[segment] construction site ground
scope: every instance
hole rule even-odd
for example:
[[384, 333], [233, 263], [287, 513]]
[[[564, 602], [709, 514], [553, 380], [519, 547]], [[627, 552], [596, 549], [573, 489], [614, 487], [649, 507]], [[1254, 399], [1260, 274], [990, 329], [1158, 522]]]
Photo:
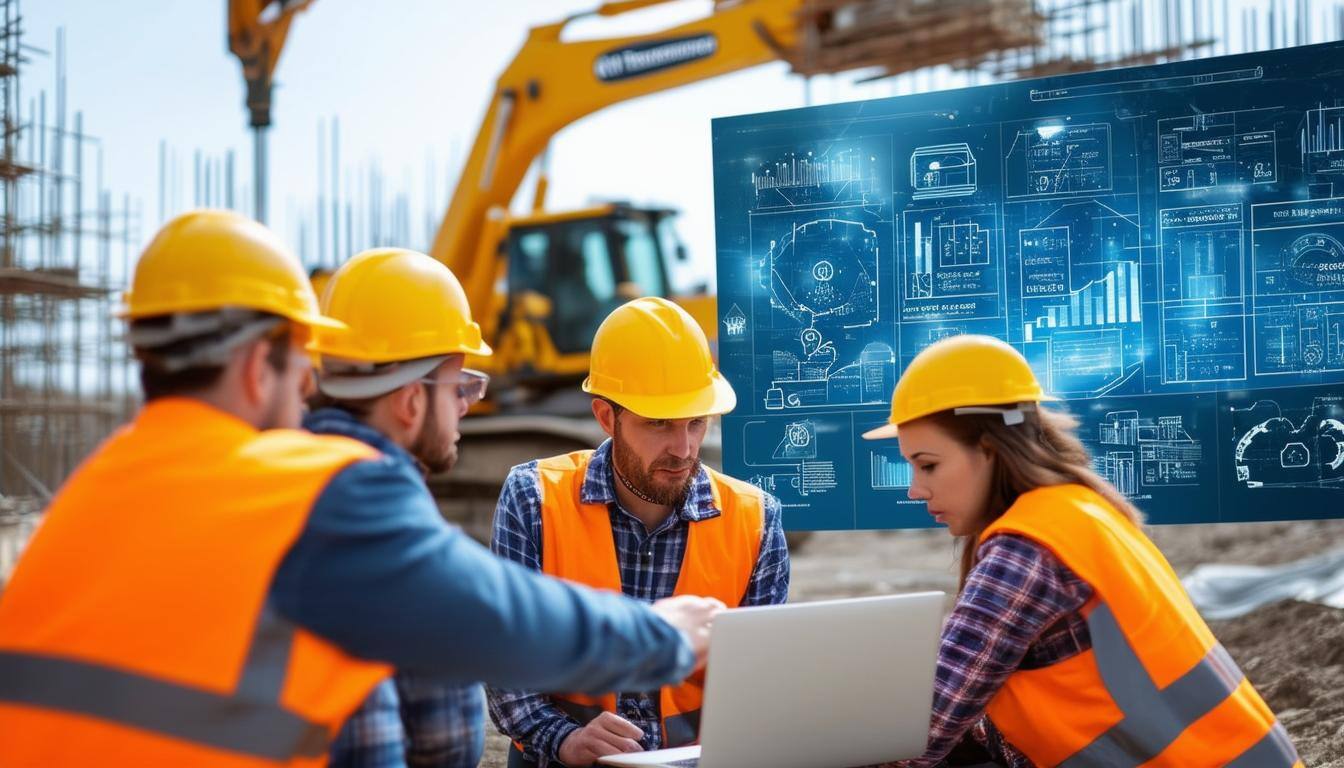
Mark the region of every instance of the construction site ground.
[[[1213, 630], [1267, 700], [1293, 738], [1306, 765], [1315, 768], [1344, 768], [1344, 610], [1290, 601], [1267, 606], [1237, 619], [1211, 623]], [[954, 594], [956, 583], [952, 541], [943, 530], [881, 532], [828, 532], [815, 535], [793, 557], [791, 600], [800, 601], [934, 589]], [[1344, 520], [1336, 521], [1153, 527], [1150, 533], [1177, 571], [1183, 575], [1201, 563], [1279, 564], [1322, 553], [1344, 544]], [[484, 768], [506, 768], [507, 741], [488, 724]]]

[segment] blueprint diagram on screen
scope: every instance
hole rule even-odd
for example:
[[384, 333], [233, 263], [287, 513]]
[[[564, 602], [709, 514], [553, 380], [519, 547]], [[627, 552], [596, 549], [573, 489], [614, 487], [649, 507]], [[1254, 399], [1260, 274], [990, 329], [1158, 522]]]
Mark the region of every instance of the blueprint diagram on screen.
[[744, 302], [751, 314], [730, 310], [724, 321], [726, 331], [740, 330], [741, 336], [755, 348], [752, 391], [757, 409], [767, 412], [881, 403], [894, 385], [897, 360], [889, 338], [894, 325], [890, 300], [882, 300], [891, 278], [891, 203], [887, 198], [891, 176], [889, 142], [882, 140], [857, 140], [769, 153], [778, 159], [751, 170], [750, 181], [754, 192], [747, 233], [750, 257], [746, 267], [751, 284]]
[[1344, 43], [1329, 44], [714, 120], [713, 126], [721, 368], [739, 394], [739, 408], [724, 418], [725, 469], [785, 498], [785, 525], [794, 528], [906, 527], [930, 524], [908, 497], [917, 475], [895, 442], [868, 444], [859, 435], [884, 419], [893, 385], [910, 359], [936, 340], [963, 332], [995, 335], [1021, 351], [1045, 386], [1077, 418], [1096, 470], [1160, 523], [1320, 516], [1322, 495], [1344, 502], [1344, 425], [1339, 404], [1344, 396], [1344, 78], [1336, 68]]
[[1259, 400], [1247, 409], [1234, 409], [1234, 427], [1235, 441], [1232, 451], [1236, 481], [1249, 488], [1280, 487], [1344, 487], [1344, 401], [1338, 398], [1316, 398], [1306, 409], [1284, 409], [1276, 400]]

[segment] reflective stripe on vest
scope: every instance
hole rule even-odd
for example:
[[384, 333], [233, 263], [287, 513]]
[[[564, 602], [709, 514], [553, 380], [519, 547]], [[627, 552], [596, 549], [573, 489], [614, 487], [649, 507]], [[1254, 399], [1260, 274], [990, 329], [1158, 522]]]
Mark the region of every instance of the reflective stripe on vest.
[[[582, 503], [580, 494], [593, 451], [581, 451], [538, 461], [538, 476], [542, 498], [542, 571], [548, 574], [619, 593], [623, 589], [607, 505]], [[758, 558], [764, 525], [763, 498], [758, 488], [707, 469], [716, 508], [722, 512], [718, 517], [692, 522], [674, 595], [690, 594], [716, 597], [730, 607], [738, 606], [747, 589]], [[658, 695], [663, 732], [662, 747], [673, 747], [694, 743], [698, 737], [704, 676], [699, 672], [681, 684], [662, 688]], [[562, 694], [552, 696], [554, 703], [584, 725], [603, 711], [617, 711], [615, 695]]]
[[1080, 484], [1043, 487], [1025, 493], [982, 533], [981, 542], [1000, 534], [1020, 535], [1042, 545], [1092, 589], [1092, 597], [1082, 610], [1090, 629], [1091, 649], [1043, 668], [1015, 670], [989, 703], [987, 714], [1006, 739], [1038, 765], [1066, 768], [1135, 768], [1148, 765], [1255, 766], [1290, 768], [1300, 764], [1293, 746], [1269, 709], [1190, 603], [1174, 570], [1142, 531], [1098, 494]]
[[0, 701], [84, 715], [197, 743], [265, 759], [278, 761], [324, 754], [329, 734], [324, 726], [313, 723], [282, 707], [279, 702], [295, 634], [293, 625], [266, 608], [259, 620], [249, 655], [235, 694], [227, 695], [145, 676], [99, 664], [36, 654], [0, 651]]
[[[1245, 679], [1243, 674], [1221, 645], [1215, 645], [1195, 667], [1162, 690], [1158, 689], [1121, 630], [1110, 608], [1102, 602], [1087, 617], [1098, 669], [1108, 691], [1124, 715], [1124, 719], [1109, 729], [1089, 745], [1060, 764], [1060, 768], [1136, 768], [1158, 756], [1188, 728], [1232, 695]], [[1291, 768], [1296, 762], [1295, 753], [1286, 739], [1276, 739], [1274, 729], [1250, 751], [1259, 750], [1254, 761], [1245, 764], [1268, 768]]]
[[112, 765], [253, 768], [263, 764], [311, 767], [325, 761], [325, 745], [390, 668], [384, 664], [352, 657], [336, 645], [266, 610], [276, 571], [307, 526], [312, 507], [337, 473], [354, 462], [379, 459], [377, 451], [357, 441], [290, 430], [263, 431], [196, 400], [165, 398], [151, 402], [82, 464], [53, 500], [0, 599], [0, 763], [19, 765]]

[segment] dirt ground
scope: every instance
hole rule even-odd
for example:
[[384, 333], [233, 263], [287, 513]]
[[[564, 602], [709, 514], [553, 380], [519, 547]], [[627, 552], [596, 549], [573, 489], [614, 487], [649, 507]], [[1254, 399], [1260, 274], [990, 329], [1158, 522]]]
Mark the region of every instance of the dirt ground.
[[[1269, 606], [1238, 619], [1210, 624], [1214, 631], [1265, 697], [1292, 736], [1306, 765], [1315, 768], [1344, 768], [1344, 611], [1311, 604], [1287, 602]], [[955, 562], [950, 540], [943, 531], [904, 531], [900, 532], [833, 532], [817, 534], [793, 556], [791, 600], [798, 601], [932, 589], [955, 592]], [[1153, 528], [1151, 535], [1180, 574], [1206, 562], [1269, 565], [1291, 561], [1344, 546], [1344, 521], [1244, 524], [1216, 526], [1166, 526]], [[484, 768], [505, 768], [507, 742], [488, 725]]]

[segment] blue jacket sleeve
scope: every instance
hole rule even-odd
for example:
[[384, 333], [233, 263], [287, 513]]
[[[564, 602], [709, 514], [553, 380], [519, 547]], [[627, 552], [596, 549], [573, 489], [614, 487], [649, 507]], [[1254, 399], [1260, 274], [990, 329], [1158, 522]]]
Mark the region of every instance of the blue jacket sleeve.
[[281, 563], [272, 586], [272, 601], [280, 614], [356, 655], [457, 682], [481, 681], [502, 686], [591, 692], [650, 689], [682, 679], [694, 669], [694, 652], [678, 631], [637, 602], [552, 580], [494, 556], [455, 527], [445, 524], [421, 479], [386, 459], [355, 463], [338, 473], [316, 501], [304, 531]]

